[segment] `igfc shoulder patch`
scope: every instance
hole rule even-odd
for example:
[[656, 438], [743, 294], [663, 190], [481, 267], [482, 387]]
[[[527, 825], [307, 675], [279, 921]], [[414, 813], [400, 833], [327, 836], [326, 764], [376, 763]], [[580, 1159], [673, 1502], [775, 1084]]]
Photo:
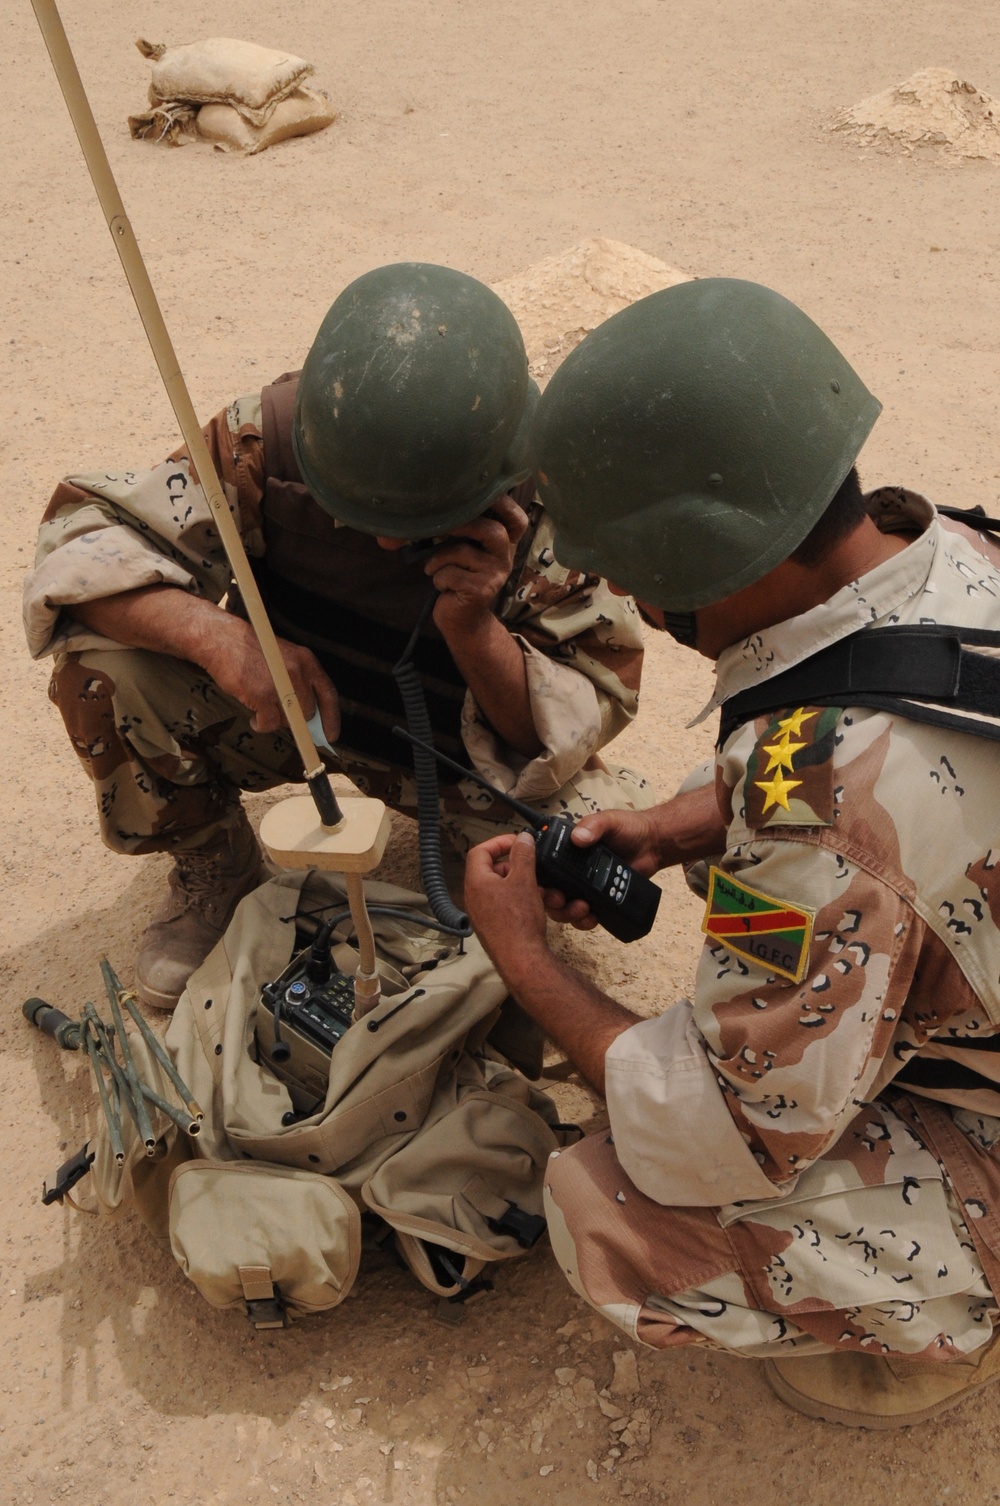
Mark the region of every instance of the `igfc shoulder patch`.
[[798, 983], [806, 972], [816, 910], [800, 905], [793, 905], [745, 885], [712, 865], [705, 913], [701, 929], [706, 936], [722, 944], [727, 950], [768, 971]]
[[751, 831], [773, 826], [831, 826], [834, 821], [834, 765], [835, 732], [843, 709], [837, 707], [815, 708], [801, 707], [773, 720], [758, 740], [748, 762], [744, 788], [745, 823]]

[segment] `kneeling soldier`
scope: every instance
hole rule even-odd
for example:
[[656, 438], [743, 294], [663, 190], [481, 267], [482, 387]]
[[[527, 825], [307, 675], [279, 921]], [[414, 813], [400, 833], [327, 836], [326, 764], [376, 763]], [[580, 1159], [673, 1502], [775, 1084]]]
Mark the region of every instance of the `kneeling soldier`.
[[[409, 646], [438, 744], [516, 795], [554, 811], [649, 804], [653, 793], [632, 771], [606, 766], [599, 753], [636, 715], [642, 649], [639, 616], [598, 578], [559, 567], [525, 456], [526, 430], [536, 397], [519, 328], [506, 305], [485, 285], [450, 268], [403, 263], [369, 272], [343, 290], [324, 320], [301, 370], [233, 403], [205, 432], [305, 713], [319, 711], [327, 739], [338, 742], [341, 769], [366, 791], [412, 817], [418, 802], [407, 749], [391, 732], [404, 710], [392, 671]], [[122, 854], [170, 851], [175, 858], [167, 903], [146, 932], [136, 967], [137, 992], [151, 1006], [172, 1009], [189, 975], [220, 937], [238, 901], [263, 878], [260, 852], [239, 796], [301, 778], [303, 771], [257, 642], [233, 593], [229, 565], [185, 450], [153, 469], [72, 476], [59, 485], [47, 509], [25, 598], [26, 633], [34, 656], [55, 655], [51, 692], [96, 792], [103, 840]], [[452, 781], [441, 790], [442, 825], [458, 850], [510, 825], [508, 810], [471, 784]]]
[[[657, 293], [606, 322], [565, 363], [544, 394], [534, 430], [537, 473], [561, 559], [633, 591], [644, 616], [716, 662], [722, 729], [713, 772], [662, 806], [585, 818], [573, 839], [603, 840], [646, 875], [680, 862], [705, 900], [704, 943], [693, 999], [641, 1020], [560, 962], [546, 946], [545, 910], [585, 927], [591, 916], [536, 888], [531, 837], [496, 836], [469, 855], [465, 896], [472, 920], [514, 995], [607, 1099], [611, 1129], [553, 1157], [547, 1181], [552, 1246], [572, 1286], [634, 1338], [657, 1349], [696, 1342], [764, 1360], [776, 1394], [808, 1414], [848, 1424], [886, 1428], [926, 1419], [1000, 1375], [1000, 1348], [993, 1337], [1000, 1296], [1000, 828], [996, 744], [980, 733], [1000, 712], [988, 657], [959, 647], [1000, 644], [1000, 573], [970, 528], [948, 531], [929, 501], [897, 487], [862, 495], [853, 464], [881, 408], [825, 334], [783, 297], [749, 282], [707, 279]], [[970, 656], [979, 688], [965, 703], [953, 689]]]

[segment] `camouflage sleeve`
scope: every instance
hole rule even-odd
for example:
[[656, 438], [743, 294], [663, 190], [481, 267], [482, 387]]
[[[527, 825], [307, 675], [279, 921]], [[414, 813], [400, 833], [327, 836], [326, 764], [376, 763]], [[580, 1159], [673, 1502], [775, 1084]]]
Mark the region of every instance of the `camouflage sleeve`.
[[558, 790], [633, 719], [637, 711], [643, 650], [641, 622], [632, 598], [613, 594], [604, 580], [559, 566], [552, 551], [553, 525], [537, 502], [530, 510], [532, 529], [500, 607], [499, 616], [516, 639], [524, 655], [533, 720], [544, 750], [536, 759], [526, 761], [499, 740], [468, 696], [463, 721], [463, 737], [476, 765], [507, 790], [524, 799], [540, 799]]
[[[185, 448], [154, 468], [70, 476], [59, 484], [45, 512], [39, 534], [34, 567], [24, 587], [24, 624], [33, 658], [103, 645], [105, 641], [73, 620], [72, 604], [98, 599], [162, 582], [219, 601], [230, 585], [230, 571], [222, 544]], [[227, 498], [250, 554], [262, 552], [260, 516], [263, 468], [259, 394], [236, 402], [209, 423], [204, 433]]]
[[[793, 1189], [799, 1173], [825, 1154], [870, 1096], [899, 1029], [924, 935], [924, 925], [895, 890], [825, 846], [786, 839], [753, 841], [728, 856], [724, 874], [757, 895], [756, 914], [734, 913], [743, 932], [734, 935], [732, 904], [717, 932], [728, 931], [727, 941], [709, 935], [700, 960], [693, 1006], [681, 1005], [624, 1033], [608, 1053], [608, 1104], [618, 1157], [640, 1189], [663, 1204], [712, 1206], [778, 1196]], [[761, 910], [785, 927], [784, 961], [800, 959], [800, 981], [771, 972], [752, 955], [767, 930]], [[711, 932], [714, 912], [711, 895], [706, 906], [705, 928]]]

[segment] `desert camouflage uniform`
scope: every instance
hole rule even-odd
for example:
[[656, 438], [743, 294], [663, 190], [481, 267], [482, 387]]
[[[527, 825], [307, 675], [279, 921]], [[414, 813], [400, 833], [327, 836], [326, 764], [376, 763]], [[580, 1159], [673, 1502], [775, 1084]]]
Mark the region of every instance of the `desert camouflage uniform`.
[[[55, 656], [50, 695], [63, 715], [74, 747], [95, 785], [103, 839], [114, 850], [133, 853], [198, 847], [234, 819], [240, 790], [259, 791], [303, 776], [291, 735], [254, 733], [245, 709], [197, 667], [166, 656], [123, 648], [85, 629], [71, 614], [75, 604], [162, 582], [220, 603], [232, 584], [228, 562], [185, 450], [150, 470], [74, 476], [59, 484], [43, 519], [35, 563], [25, 587], [25, 628], [33, 657]], [[552, 555], [550, 523], [537, 503], [530, 508], [531, 524], [497, 611], [524, 652], [534, 722], [543, 751], [529, 761], [499, 741], [467, 692], [461, 733], [473, 764], [506, 790], [549, 811], [649, 805], [654, 793], [638, 773], [604, 764], [598, 751], [627, 725], [637, 710], [642, 648], [640, 623], [633, 602], [613, 595], [604, 582], [560, 568]], [[264, 467], [260, 396], [242, 398], [210, 422], [205, 435], [250, 558], [264, 555], [263, 497]], [[469, 782], [443, 787], [444, 828], [460, 848], [513, 824], [508, 809]], [[344, 754], [343, 770], [362, 788], [414, 816], [417, 794], [409, 768]]]
[[[716, 785], [729, 822], [726, 851], [717, 860], [694, 996], [619, 1035], [606, 1058], [610, 1135], [593, 1137], [550, 1161], [548, 1212], [556, 1256], [576, 1290], [633, 1337], [655, 1347], [702, 1341], [752, 1357], [843, 1348], [945, 1360], [982, 1349], [998, 1317], [1000, 1256], [1000, 749], [988, 740], [867, 710], [803, 706], [745, 725], [732, 734], [715, 759]], [[925, 498], [885, 488], [868, 500], [880, 528], [920, 533], [909, 546], [804, 615], [767, 629], [721, 655], [715, 705], [865, 626], [938, 622], [1000, 629], [1000, 573], [968, 540], [944, 531]]]

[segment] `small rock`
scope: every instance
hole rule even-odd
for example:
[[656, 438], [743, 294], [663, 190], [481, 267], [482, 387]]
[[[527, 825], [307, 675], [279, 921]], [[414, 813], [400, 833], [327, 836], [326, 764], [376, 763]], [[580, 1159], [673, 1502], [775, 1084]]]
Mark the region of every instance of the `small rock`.
[[555, 1377], [560, 1386], [569, 1386], [575, 1381], [578, 1373], [574, 1367], [560, 1367], [555, 1370]]
[[603, 1394], [597, 1396], [598, 1404], [602, 1413], [606, 1418], [613, 1419], [621, 1419], [624, 1415], [623, 1410], [608, 1400]]
[[640, 1390], [636, 1356], [632, 1350], [613, 1352], [614, 1375], [608, 1388], [612, 1394], [625, 1395], [635, 1395]]
[[410, 1445], [412, 1450], [420, 1457], [427, 1459], [437, 1458], [444, 1452], [446, 1445], [445, 1439], [440, 1435], [435, 1434], [428, 1437], [415, 1439]]
[[599, 1477], [597, 1463], [592, 1459], [588, 1459], [586, 1463], [586, 1472], [589, 1479], [596, 1482]]
[[546, 1477], [554, 1471], [555, 1465], [549, 1464], [539, 1468], [539, 1476]]
[[633, 1413], [629, 1423], [629, 1430], [634, 1436], [634, 1441], [643, 1444], [648, 1444], [651, 1436], [650, 1419], [648, 1409], [640, 1408]]

